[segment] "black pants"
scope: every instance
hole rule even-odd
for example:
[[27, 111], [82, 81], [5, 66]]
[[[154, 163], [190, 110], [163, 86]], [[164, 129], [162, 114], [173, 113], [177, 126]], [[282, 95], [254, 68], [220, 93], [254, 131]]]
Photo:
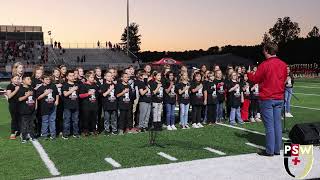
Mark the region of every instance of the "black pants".
[[27, 135], [30, 134], [30, 137], [33, 138], [34, 138], [34, 123], [36, 118], [35, 115], [21, 115], [21, 131], [22, 139], [25, 140], [27, 139]]
[[92, 132], [96, 131], [97, 114], [97, 109], [88, 109], [84, 108], [83, 111], [82, 116], [83, 114], [83, 131], [86, 132]]
[[104, 131], [104, 120], [102, 118], [102, 111], [103, 113], [102, 108], [103, 110], [102, 105], [102, 96], [99, 96], [98, 103], [97, 119], [97, 124], [98, 130], [100, 133]]
[[217, 110], [216, 112], [217, 106], [216, 104], [208, 104], [207, 107], [207, 122], [210, 123], [214, 123], [216, 122], [216, 118]]
[[42, 136], [41, 135], [42, 120], [41, 111], [40, 107], [42, 106], [38, 106], [37, 112], [36, 113], [36, 117], [34, 122], [35, 124], [35, 135], [38, 137]]
[[119, 123], [119, 130], [125, 130], [127, 128], [131, 128], [133, 127], [132, 110], [133, 109], [128, 109], [130, 110], [120, 110]]
[[200, 123], [202, 110], [202, 105], [192, 105], [192, 122], [195, 123]]
[[63, 103], [60, 101], [59, 105], [57, 106], [56, 117], [56, 133], [58, 136], [60, 132], [63, 132], [63, 112], [64, 108], [63, 107]]
[[11, 134], [15, 134], [16, 130], [18, 132], [20, 132], [20, 118], [18, 112], [19, 112], [17, 108], [18, 108], [18, 104], [16, 103], [9, 103], [9, 110], [11, 117]]
[[259, 103], [258, 99], [251, 99], [250, 106], [250, 116], [251, 118], [255, 118], [256, 116], [259, 111]]

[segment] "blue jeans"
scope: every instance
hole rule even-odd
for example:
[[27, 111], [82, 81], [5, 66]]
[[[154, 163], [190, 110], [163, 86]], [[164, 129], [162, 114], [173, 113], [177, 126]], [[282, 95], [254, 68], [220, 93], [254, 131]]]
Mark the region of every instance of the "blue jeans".
[[54, 106], [50, 113], [48, 115], [44, 115], [42, 116], [42, 120], [41, 135], [45, 137], [47, 137], [49, 132], [48, 130], [50, 130], [50, 134], [52, 138], [56, 137], [56, 106]]
[[169, 125], [171, 126], [175, 124], [175, 104], [165, 104], [166, 110], [166, 116], [167, 124], [169, 127]]
[[201, 122], [206, 123], [207, 123], [207, 114], [208, 108], [206, 104], [204, 107], [203, 105], [202, 113], [203, 117], [203, 121]]
[[285, 109], [286, 113], [290, 113], [291, 112], [290, 109], [291, 99], [293, 91], [293, 88], [286, 88], [285, 91]]
[[70, 134], [70, 125], [72, 121], [73, 125], [72, 123], [73, 131], [73, 135], [79, 135], [79, 110], [64, 109], [63, 116], [64, 121], [63, 122], [63, 135], [65, 136], [69, 136]]
[[180, 123], [182, 126], [186, 126], [188, 123], [188, 119], [189, 105], [191, 104], [180, 104]]
[[266, 138], [266, 152], [269, 154], [280, 153], [280, 151], [282, 144], [282, 130], [281, 113], [283, 105], [283, 100], [261, 100], [260, 103], [260, 108], [264, 125], [265, 126]]
[[216, 120], [219, 120], [224, 118], [223, 113], [223, 102], [218, 102], [217, 105], [217, 109]]
[[106, 132], [109, 132], [110, 130], [110, 125], [112, 129], [112, 132], [117, 132], [117, 110], [109, 110], [111, 111], [106, 110], [105, 112], [104, 110], [104, 127]]
[[232, 108], [231, 106], [230, 117], [230, 124], [234, 125], [235, 124], [236, 124], [235, 118], [237, 118], [238, 122], [238, 123], [242, 124], [243, 122], [242, 117], [241, 119], [240, 107], [236, 108]]

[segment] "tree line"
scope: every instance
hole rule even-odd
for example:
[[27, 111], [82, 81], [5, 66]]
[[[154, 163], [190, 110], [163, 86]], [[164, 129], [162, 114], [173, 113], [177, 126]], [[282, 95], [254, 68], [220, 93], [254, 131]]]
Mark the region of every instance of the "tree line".
[[[182, 61], [189, 60], [203, 56], [224, 54], [229, 53], [256, 61], [262, 61], [264, 57], [261, 52], [263, 44], [270, 41], [277, 43], [279, 47], [279, 51], [278, 56], [289, 64], [316, 63], [320, 63], [320, 39], [319, 28], [315, 26], [309, 32], [305, 38], [300, 35], [301, 31], [298, 23], [291, 20], [290, 17], [285, 17], [281, 18], [278, 18], [277, 22], [263, 35], [261, 44], [250, 46], [238, 46], [228, 45], [220, 47], [216, 46], [210, 47], [206, 50], [201, 49], [197, 50], [179, 51], [165, 51], [161, 52], [155, 51], [140, 51], [141, 39], [141, 34], [139, 34], [139, 24], [133, 23], [129, 26], [130, 40], [129, 38], [130, 47], [130, 51], [137, 55], [142, 60], [145, 62], [149, 62], [158, 60], [164, 57], [171, 57]], [[127, 38], [125, 29], [121, 39], [126, 48], [126, 44]]]

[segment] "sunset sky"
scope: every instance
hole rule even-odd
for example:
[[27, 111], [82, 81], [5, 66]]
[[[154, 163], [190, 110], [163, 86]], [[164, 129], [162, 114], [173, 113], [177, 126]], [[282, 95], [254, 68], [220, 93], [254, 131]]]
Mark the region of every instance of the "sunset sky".
[[[234, 45], [253, 45], [261, 42], [263, 34], [275, 23], [278, 17], [290, 16], [293, 21], [298, 22], [301, 28], [301, 35], [305, 36], [315, 25], [320, 27], [320, 0], [130, 0], [131, 12], [131, 22], [137, 22], [140, 26], [140, 32], [142, 36], [142, 50], [177, 51], [195, 49], [205, 49], [216, 45], [221, 46], [229, 44]], [[107, 40], [113, 42], [120, 42], [121, 35], [126, 25], [126, 0], [30, 0], [26, 1], [22, 0], [7, 0], [1, 2], [0, 10], [1, 8], [0, 24], [5, 25], [38, 25], [42, 26], [44, 32], [51, 30], [54, 40], [60, 41], [64, 44], [73, 43], [95, 43], [99, 40], [104, 43]], [[45, 34], [45, 41], [49, 41], [49, 37]]]

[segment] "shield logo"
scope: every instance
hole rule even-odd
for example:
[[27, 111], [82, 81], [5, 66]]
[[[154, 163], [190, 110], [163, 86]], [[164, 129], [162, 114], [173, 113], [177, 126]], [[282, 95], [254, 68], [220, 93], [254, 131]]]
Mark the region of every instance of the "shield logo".
[[294, 144], [290, 142], [286, 142], [285, 144], [284, 142], [284, 165], [286, 170], [289, 175], [293, 177], [298, 179], [302, 179], [306, 177], [312, 168], [313, 163], [314, 159], [313, 152], [313, 145], [304, 145]]

